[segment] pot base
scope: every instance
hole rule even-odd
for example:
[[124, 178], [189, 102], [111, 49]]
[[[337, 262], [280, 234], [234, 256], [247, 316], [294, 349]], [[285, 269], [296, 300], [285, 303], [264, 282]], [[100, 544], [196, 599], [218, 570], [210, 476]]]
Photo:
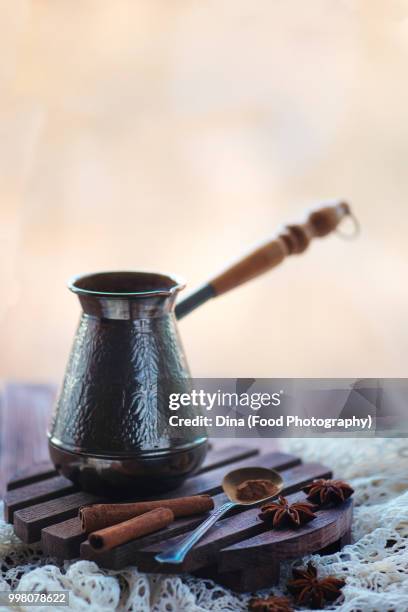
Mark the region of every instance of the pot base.
[[208, 445], [206, 440], [195, 446], [181, 450], [176, 449], [156, 455], [138, 455], [133, 458], [119, 458], [97, 457], [76, 453], [62, 449], [49, 442], [49, 450], [51, 459], [59, 473], [80, 486], [82, 490], [104, 496], [132, 498], [164, 493], [176, 488], [201, 465], [206, 455]]

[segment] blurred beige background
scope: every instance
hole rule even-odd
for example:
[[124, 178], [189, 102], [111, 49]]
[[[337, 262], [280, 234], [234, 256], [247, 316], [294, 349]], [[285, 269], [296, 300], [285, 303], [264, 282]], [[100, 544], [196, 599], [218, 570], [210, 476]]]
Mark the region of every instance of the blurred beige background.
[[358, 241], [348, 243], [335, 236], [314, 243], [306, 255], [286, 261], [279, 269], [199, 309], [179, 324], [193, 373], [202, 376], [405, 376], [408, 347], [407, 305], [408, 141], [408, 0], [208, 0], [81, 0], [1, 0], [0, 47], [0, 163], [1, 299], [0, 304], [1, 378], [60, 381], [79, 314], [77, 299], [64, 288], [65, 280], [74, 273], [114, 268], [172, 271], [183, 275], [192, 289], [250, 246], [273, 233], [281, 223], [301, 219], [305, 208], [323, 199], [339, 196], [350, 200], [364, 230]]

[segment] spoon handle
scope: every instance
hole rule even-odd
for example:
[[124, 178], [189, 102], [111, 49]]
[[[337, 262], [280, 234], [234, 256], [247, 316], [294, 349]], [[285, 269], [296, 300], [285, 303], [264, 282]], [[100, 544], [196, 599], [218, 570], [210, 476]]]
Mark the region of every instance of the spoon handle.
[[156, 561], [163, 563], [169, 563], [178, 564], [182, 563], [189, 550], [197, 543], [210, 528], [213, 525], [228, 511], [238, 504], [228, 501], [213, 511], [205, 521], [190, 534], [179, 543], [171, 546], [164, 550], [155, 557]]

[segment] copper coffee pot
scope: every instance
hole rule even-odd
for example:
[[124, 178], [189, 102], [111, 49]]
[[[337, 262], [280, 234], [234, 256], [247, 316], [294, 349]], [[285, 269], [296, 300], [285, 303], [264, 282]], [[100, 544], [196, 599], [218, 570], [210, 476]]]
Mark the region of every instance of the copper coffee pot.
[[[343, 219], [351, 214], [349, 205], [342, 201], [314, 210], [303, 224], [287, 225], [280, 234], [243, 258], [176, 305], [175, 301], [184, 284], [178, 277], [142, 272], [105, 272], [76, 277], [70, 281], [69, 288], [77, 294], [83, 310], [49, 432], [49, 447], [52, 460], [59, 471], [86, 490], [123, 493], [128, 496], [162, 492], [176, 487], [202, 463], [208, 449], [205, 429], [194, 427], [173, 428], [169, 426], [168, 393], [172, 391], [182, 392], [189, 389], [189, 372], [175, 322], [209, 299], [218, 296], [263, 273], [282, 262], [286, 256], [303, 253], [313, 237], [322, 237], [335, 230]], [[187, 407], [179, 411], [179, 417], [194, 416]]]

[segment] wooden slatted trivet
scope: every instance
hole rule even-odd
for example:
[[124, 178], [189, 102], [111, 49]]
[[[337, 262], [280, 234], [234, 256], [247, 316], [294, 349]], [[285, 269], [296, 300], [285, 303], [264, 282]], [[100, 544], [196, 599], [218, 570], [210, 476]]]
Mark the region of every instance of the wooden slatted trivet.
[[[102, 567], [118, 569], [134, 564], [143, 572], [174, 573], [187, 572], [212, 578], [219, 583], [239, 591], [247, 591], [272, 586], [279, 578], [279, 565], [281, 560], [299, 557], [311, 553], [337, 550], [349, 541], [352, 515], [352, 499], [348, 500], [339, 507], [318, 511], [316, 519], [296, 530], [271, 530], [258, 518], [258, 508], [239, 509], [221, 520], [190, 552], [182, 566], [160, 565], [153, 558], [162, 548], [164, 541], [175, 543], [204, 520], [202, 515], [178, 519], [164, 530], [119, 546], [105, 553], [98, 553], [91, 548], [82, 530], [78, 516], [79, 507], [86, 504], [108, 501], [104, 498], [80, 491], [69, 481], [57, 475], [49, 463], [19, 475], [10, 482], [5, 499], [5, 519], [13, 523], [16, 534], [27, 544], [41, 540], [44, 553], [62, 559], [73, 559], [79, 557], [95, 561]], [[281, 472], [284, 482], [283, 494], [292, 501], [305, 497], [300, 488], [314, 479], [331, 477], [330, 469], [318, 463], [302, 463], [300, 458], [281, 452], [258, 454], [256, 449], [233, 446], [219, 450], [211, 450], [202, 468], [175, 491], [164, 494], [163, 498], [206, 493], [213, 495], [216, 507], [226, 500], [221, 488], [222, 478], [227, 471], [245, 466], [257, 465], [276, 469]]]

